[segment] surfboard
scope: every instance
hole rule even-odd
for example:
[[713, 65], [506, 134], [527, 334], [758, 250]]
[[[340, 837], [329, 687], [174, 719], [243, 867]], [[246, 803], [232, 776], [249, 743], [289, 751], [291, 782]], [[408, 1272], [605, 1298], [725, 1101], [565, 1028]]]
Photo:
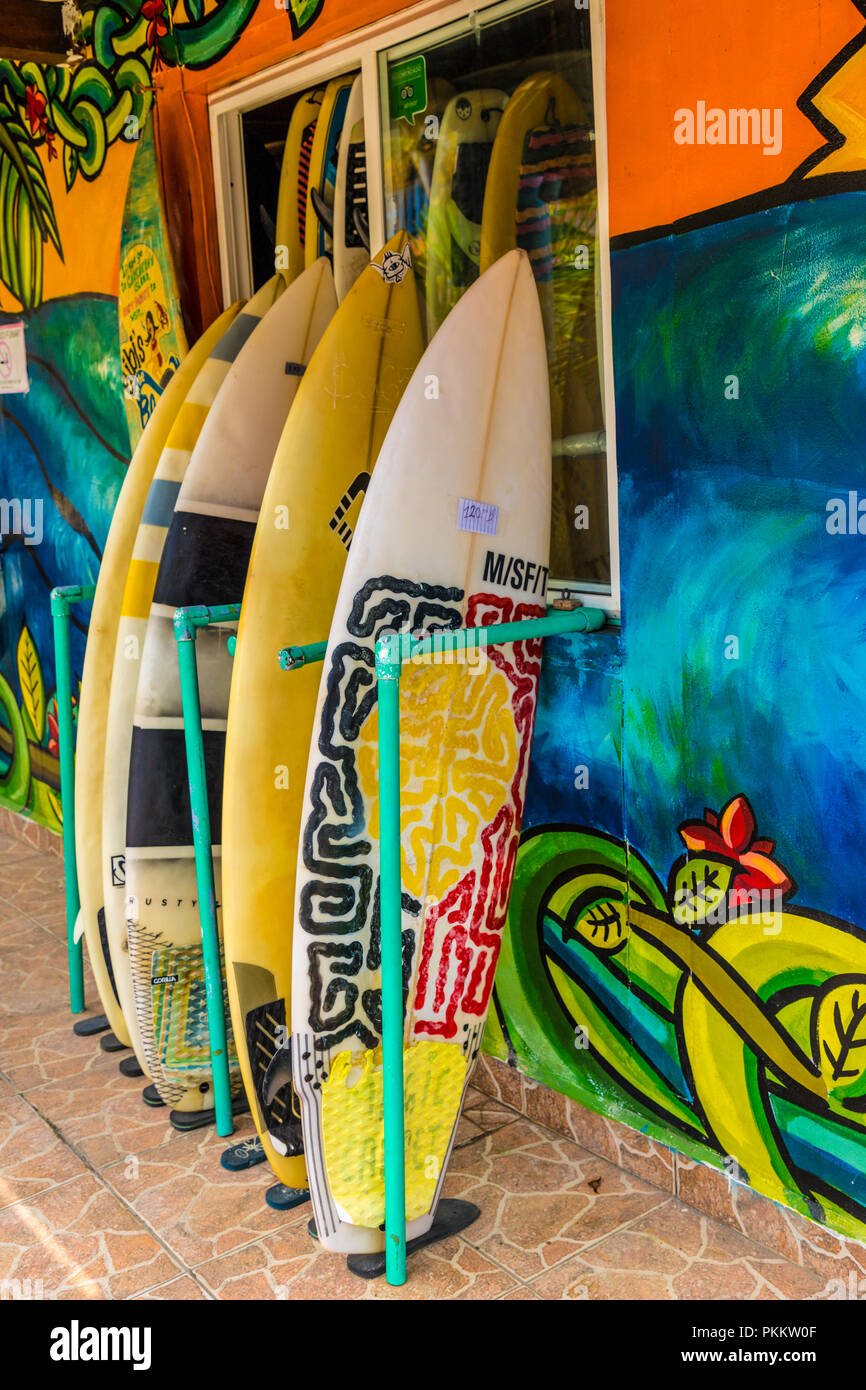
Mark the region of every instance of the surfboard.
[[136, 445], [160, 397], [187, 350], [177, 282], [169, 247], [152, 123], [148, 122], [141, 134], [130, 174], [121, 232], [118, 303], [121, 360], [124, 384], [124, 398], [132, 450]]
[[305, 262], [308, 267], [322, 254], [331, 254], [333, 241], [333, 215], [339, 142], [354, 76], [350, 75], [334, 79], [328, 83], [322, 102], [312, 145], [308, 183], [304, 246]]
[[482, 211], [485, 185], [493, 144], [508, 94], [496, 89], [486, 88], [461, 93], [452, 98], [445, 110], [440, 127], [433, 170], [427, 233], [427, 260], [426, 293], [428, 338], [432, 337], [462, 294], [479, 274]]
[[[554, 436], [580, 429], [600, 428], [603, 422], [567, 418], [566, 401], [574, 392], [573, 378], [587, 362], [597, 382], [594, 259], [597, 207], [594, 148], [586, 110], [574, 90], [553, 72], [540, 72], [526, 79], [514, 92], [500, 123], [492, 151], [484, 198], [481, 239], [481, 270], [516, 246], [528, 252], [539, 292], [545, 326], [551, 377]], [[586, 266], [575, 264], [576, 249], [582, 245], [586, 253]]]
[[275, 238], [277, 251], [276, 269], [282, 271], [289, 284], [305, 269], [304, 247], [310, 162], [317, 120], [325, 92], [325, 88], [314, 88], [300, 96], [292, 112], [282, 159]]
[[386, 226], [404, 228], [408, 234], [417, 282], [423, 287], [426, 277], [427, 227], [435, 152], [442, 115], [454, 93], [453, 85], [441, 78], [429, 78], [427, 86], [427, 105], [424, 112], [416, 114], [412, 123], [402, 118], [392, 121], [386, 132], [386, 146], [384, 180], [386, 192]]
[[276, 277], [245, 306], [236, 302], [209, 329], [194, 350], [199, 367], [166, 440], [145, 501], [122, 593], [116, 643], [114, 647], [106, 729], [102, 795], [102, 889], [107, 939], [116, 987], [130, 1041], [142, 1070], [149, 1075], [149, 1063], [142, 1044], [135, 1005], [126, 922], [125, 836], [128, 780], [133, 715], [144, 641], [156, 578], [175, 499], [195, 445], [218, 390], [238, 352], [284, 283]]
[[275, 656], [280, 646], [322, 641], [327, 635], [349, 545], [368, 481], [391, 418], [424, 348], [420, 310], [403, 234], [398, 234], [360, 275], [324, 335], [303, 380], [277, 450], [256, 534], [239, 623], [227, 727], [222, 832], [222, 887], [226, 969], [234, 1035], [252, 1114], [275, 1175], [289, 1187], [306, 1186], [297, 1097], [292, 1089], [289, 1035], [294, 884], [301, 802], [319, 684], [318, 665], [288, 673], [280, 669]]
[[[430, 632], [544, 615], [548, 563], [551, 443], [546, 352], [538, 299], [528, 257], [517, 250], [499, 260], [460, 300], [429, 347], [404, 394], [379, 456], [341, 583], [320, 685], [304, 795], [297, 873], [292, 986], [292, 1069], [301, 1102], [305, 1151], [318, 1238], [330, 1251], [382, 1250], [384, 1201], [379, 920], [379, 817], [375, 639], [385, 631]], [[404, 665], [401, 681], [401, 790], [406, 1128], [407, 1236], [421, 1236], [433, 1222], [466, 1086], [480, 1043], [494, 976], [521, 823], [540, 664], [540, 643], [528, 642], [471, 650], [460, 665], [443, 659]]]
[[334, 278], [338, 301], [342, 302], [351, 287], [370, 262], [366, 166], [364, 135], [362, 78], [358, 75], [353, 82], [345, 113], [338, 154], [334, 206], [333, 250]]
[[[179, 491], [165, 541], [147, 627], [136, 698], [129, 769], [126, 841], [127, 930], [138, 1021], [149, 1070], [162, 1099], [176, 1110], [208, 1110], [213, 1105], [209, 1036], [183, 719], [173, 617], [178, 606], [236, 603], [242, 596], [260, 505], [281, 433], [307, 365], [337, 306], [330, 263], [323, 257], [291, 284], [261, 320], [230, 368], [204, 424]], [[220, 898], [221, 795], [231, 662], [225, 641], [235, 624], [202, 630], [196, 643], [217, 902]], [[242, 1086], [233, 1045], [228, 1039], [235, 1092]]]
[[116, 505], [103, 554], [90, 620], [83, 671], [78, 719], [75, 777], [76, 819], [76, 857], [81, 909], [76, 936], [83, 930], [100, 1001], [113, 1032], [128, 1047], [130, 1036], [116, 988], [103, 905], [102, 815], [103, 807], [103, 777], [110, 687], [124, 585], [143, 508], [158, 462], [190, 387], [225, 325], [220, 319], [194, 345], [168, 383], [149, 418], [129, 466]]

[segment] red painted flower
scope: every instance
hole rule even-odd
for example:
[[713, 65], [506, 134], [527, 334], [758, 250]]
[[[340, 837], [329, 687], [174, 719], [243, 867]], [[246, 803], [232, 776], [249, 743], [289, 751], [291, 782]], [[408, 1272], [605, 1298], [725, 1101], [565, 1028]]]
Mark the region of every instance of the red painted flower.
[[47, 720], [51, 737], [48, 744], [48, 750], [51, 755], [57, 757], [59, 754], [59, 731], [57, 721], [53, 714], [49, 712], [47, 716]]
[[692, 851], [715, 854], [737, 862], [741, 867], [741, 872], [735, 875], [731, 885], [733, 902], [738, 905], [742, 891], [742, 901], [747, 902], [747, 890], [775, 890], [784, 894], [793, 887], [793, 881], [785, 869], [771, 857], [775, 849], [775, 841], [755, 837], [756, 826], [754, 815], [746, 797], [741, 795], [733, 798], [718, 815], [706, 808], [703, 821], [686, 822], [679, 827], [679, 832], [687, 848]]
[[34, 84], [28, 84], [25, 93], [26, 118], [30, 126], [31, 132], [34, 136], [44, 136], [48, 130], [47, 103], [45, 97]]
[[55, 133], [47, 129], [45, 134], [49, 163], [54, 159], [58, 157], [54, 142], [55, 140]]
[[146, 34], [146, 42], [149, 47], [158, 49], [159, 39], [168, 33], [168, 29], [165, 0], [144, 0], [141, 11], [142, 15], [148, 22]]

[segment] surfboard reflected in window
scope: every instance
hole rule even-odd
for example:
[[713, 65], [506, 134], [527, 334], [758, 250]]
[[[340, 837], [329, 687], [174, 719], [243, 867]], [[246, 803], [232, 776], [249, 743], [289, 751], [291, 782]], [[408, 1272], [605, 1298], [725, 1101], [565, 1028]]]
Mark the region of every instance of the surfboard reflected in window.
[[470, 285], [499, 258], [517, 246], [529, 256], [540, 300], [548, 354], [553, 462], [551, 578], [575, 587], [609, 591], [611, 582], [597, 212], [598, 202], [589, 14], [569, 0], [545, 0], [517, 10], [512, 3], [490, 7], [388, 51], [382, 58], [385, 220], [387, 236], [406, 228], [424, 306], [428, 342]]

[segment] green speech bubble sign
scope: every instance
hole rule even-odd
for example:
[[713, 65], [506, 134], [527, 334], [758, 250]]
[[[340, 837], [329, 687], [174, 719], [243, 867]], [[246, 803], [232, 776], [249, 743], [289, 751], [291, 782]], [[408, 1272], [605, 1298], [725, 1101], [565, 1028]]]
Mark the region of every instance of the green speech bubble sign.
[[389, 69], [389, 107], [393, 120], [403, 119], [412, 124], [416, 114], [425, 110], [427, 105], [427, 88], [426, 59], [422, 54], [392, 65]]

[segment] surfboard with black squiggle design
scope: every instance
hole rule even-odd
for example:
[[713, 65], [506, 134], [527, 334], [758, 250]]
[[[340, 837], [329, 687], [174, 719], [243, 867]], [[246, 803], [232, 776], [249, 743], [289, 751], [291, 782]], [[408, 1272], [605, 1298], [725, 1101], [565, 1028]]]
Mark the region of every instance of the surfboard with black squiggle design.
[[395, 410], [422, 353], [423, 334], [416, 288], [403, 233], [398, 233], [364, 270], [334, 316], [306, 372], [276, 452], [255, 537], [239, 625], [226, 736], [222, 882], [227, 984], [239, 1059], [251, 1110], [270, 1164], [279, 1180], [290, 1187], [306, 1186], [299, 1107], [293, 1087], [289, 1038], [295, 869], [307, 759], [321, 670], [314, 664], [287, 675], [274, 659], [280, 643], [304, 644], [321, 640], [328, 631], [347, 555], [371, 473]]
[[[305, 789], [297, 875], [292, 994], [292, 1071], [302, 1107], [305, 1151], [318, 1237], [331, 1250], [354, 1252], [383, 1249], [384, 1194], [379, 913], [378, 731], [373, 645], [384, 630], [432, 632], [539, 616], [545, 611], [550, 515], [550, 406], [544, 334], [536, 288], [526, 253], [514, 250], [488, 271], [454, 308], [412, 376], [382, 448], [349, 553], [324, 663]], [[468, 1078], [480, 1044], [507, 907], [521, 822], [540, 664], [538, 641], [472, 649], [460, 664], [441, 658], [404, 666], [401, 681], [401, 793], [407, 1213], [409, 1239], [423, 1234], [433, 1220]]]

